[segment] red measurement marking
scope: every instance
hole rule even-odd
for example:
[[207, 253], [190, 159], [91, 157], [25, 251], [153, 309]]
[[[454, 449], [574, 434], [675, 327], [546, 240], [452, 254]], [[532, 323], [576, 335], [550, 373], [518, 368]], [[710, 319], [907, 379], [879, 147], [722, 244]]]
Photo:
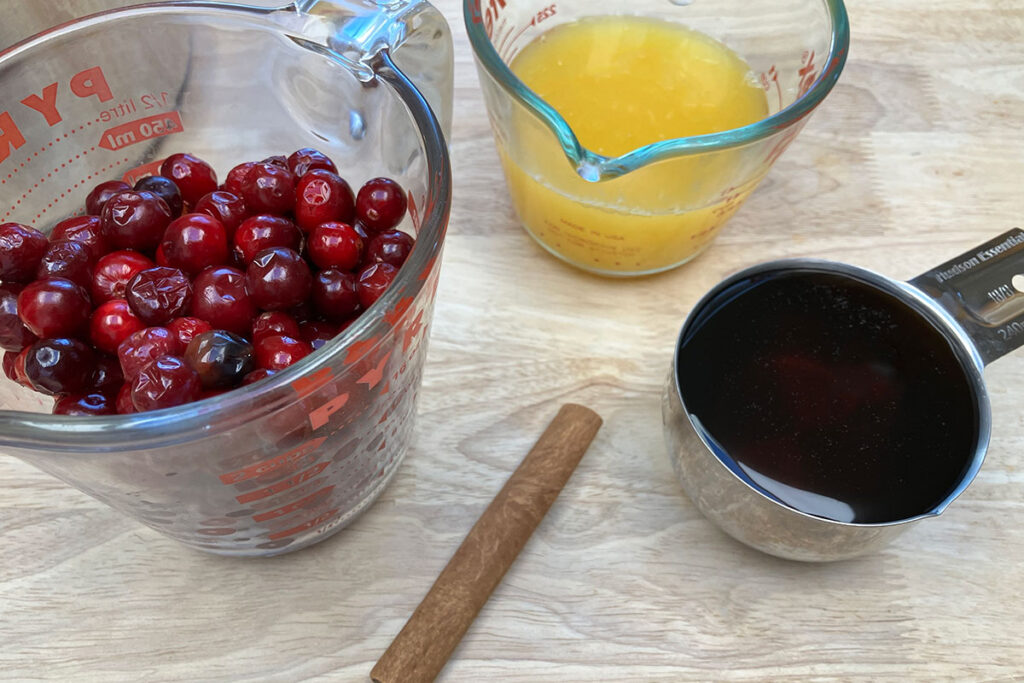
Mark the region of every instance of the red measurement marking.
[[299, 485], [300, 484], [309, 480], [321, 473], [331, 463], [327, 462], [322, 462], [303, 472], [276, 483], [268, 487], [250, 492], [236, 497], [238, 502], [243, 504], [266, 498]]
[[359, 359], [374, 348], [380, 340], [380, 336], [374, 336], [364, 340], [360, 340], [352, 343], [349, 348], [344, 361], [346, 364], [351, 363]]
[[328, 401], [309, 413], [308, 415], [311, 427], [314, 431], [327, 424], [331, 415], [339, 410], [346, 404], [349, 398], [349, 394], [345, 393]]
[[311, 375], [294, 380], [291, 384], [292, 387], [300, 397], [306, 397], [314, 391], [326, 385], [334, 377], [331, 368], [323, 368]]
[[357, 383], [365, 384], [370, 388], [374, 388], [380, 383], [383, 378], [383, 370], [392, 353], [389, 351], [379, 362], [376, 367], [369, 371], [364, 376], [357, 380]]
[[230, 485], [269, 473], [301, 458], [321, 445], [325, 441], [325, 437], [318, 437], [299, 446], [292, 450], [280, 455], [236, 471], [227, 473], [220, 476], [222, 483]]
[[416, 338], [422, 327], [423, 310], [420, 310], [415, 318], [405, 332], [403, 342], [403, 352], [407, 353], [415, 338]]
[[317, 499], [327, 495], [336, 487], [332, 485], [321, 489], [299, 500], [284, 506], [262, 513], [252, 516], [253, 520], [257, 522], [261, 522], [281, 517], [302, 508]]
[[159, 159], [129, 170], [123, 174], [121, 180], [126, 183], [133, 186], [141, 178], [158, 174], [163, 161], [163, 159]]
[[384, 314], [384, 318], [390, 325], [394, 326], [398, 324], [403, 316], [413, 303], [413, 297], [408, 296], [399, 300], [394, 309], [391, 310]]
[[101, 133], [98, 146], [110, 150], [117, 150], [146, 140], [182, 132], [183, 128], [179, 113], [175, 111], [146, 117], [110, 128]]
[[309, 521], [287, 530], [268, 535], [271, 540], [277, 540], [302, 532], [320, 525], [330, 520], [337, 514], [339, 509], [335, 508]]

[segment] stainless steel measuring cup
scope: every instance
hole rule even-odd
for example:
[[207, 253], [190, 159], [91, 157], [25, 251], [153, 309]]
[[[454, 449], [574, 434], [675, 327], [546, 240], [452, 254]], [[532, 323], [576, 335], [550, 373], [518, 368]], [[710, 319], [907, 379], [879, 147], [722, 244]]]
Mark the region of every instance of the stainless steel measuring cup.
[[5, 381], [0, 385], [0, 452], [23, 459], [155, 529], [192, 547], [227, 555], [268, 555], [302, 548], [332, 535], [369, 506], [393, 477], [410, 443], [451, 196], [451, 174], [443, 132], [451, 117], [452, 47], [445, 19], [423, 1], [307, 0], [270, 9], [214, 2], [148, 4], [89, 16], [54, 28], [0, 52], [0, 222], [26, 222], [43, 231], [81, 208], [90, 189], [102, 180], [148, 176], [172, 152], [194, 152], [223, 173], [239, 162], [314, 146], [330, 156], [353, 187], [381, 174], [398, 180], [408, 193], [409, 213], [400, 227], [417, 237], [415, 247], [389, 290], [348, 328], [315, 353], [270, 378], [206, 400], [159, 411], [88, 419], [49, 415], [41, 396]]
[[[742, 543], [779, 557], [809, 561], [827, 561], [845, 559], [876, 550], [912, 525], [941, 513], [968, 487], [980, 468], [990, 439], [990, 408], [982, 372], [988, 364], [1024, 344], [1024, 230], [1014, 229], [905, 283], [851, 265], [811, 259], [777, 260], [748, 268], [722, 281], [699, 301], [684, 322], [663, 399], [664, 431], [674, 469], [687, 495], [709, 520]], [[722, 435], [713, 434], [702, 424], [685, 398], [688, 392], [681, 379], [680, 352], [685, 338], [707, 319], [717, 302], [732, 300], [748, 284], [781, 274], [823, 273], [872, 288], [895, 299], [910, 315], [924, 322], [948, 343], [974, 410], [974, 445], [963, 452], [960, 475], [946, 490], [936, 491], [938, 503], [899, 518], [869, 523], [855, 523], [801, 511], [760, 486], [717, 442]], [[884, 456], [898, 459], [904, 455], [897, 450]], [[750, 328], [748, 340], [760, 332]], [[928, 476], [923, 470], [914, 476]]]

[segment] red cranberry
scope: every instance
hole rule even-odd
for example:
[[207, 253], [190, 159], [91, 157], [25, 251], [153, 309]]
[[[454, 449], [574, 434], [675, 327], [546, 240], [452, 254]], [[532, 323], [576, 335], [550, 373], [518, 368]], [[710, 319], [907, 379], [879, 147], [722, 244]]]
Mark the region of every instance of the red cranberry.
[[163, 199], [171, 211], [172, 215], [176, 217], [181, 215], [183, 207], [183, 199], [179, 188], [175, 182], [169, 178], [157, 175], [159, 176], [149, 176], [139, 179], [134, 186], [134, 190], [138, 192], [144, 191], [153, 193]]
[[21, 351], [5, 351], [2, 358], [2, 365], [4, 373], [9, 379], [16, 382], [17, 380], [17, 376], [15, 370], [15, 361]]
[[192, 340], [185, 353], [185, 361], [198, 375], [205, 389], [231, 388], [237, 386], [254, 367], [254, 356], [253, 347], [244, 337], [222, 330], [213, 330], [199, 335]]
[[170, 156], [162, 162], [160, 169], [160, 175], [172, 180], [179, 188], [182, 199], [189, 205], [193, 205], [204, 195], [217, 189], [217, 182], [216, 175], [212, 167], [204, 161], [188, 153], [178, 153]]
[[356, 201], [356, 212], [358, 217], [368, 229], [375, 232], [394, 228], [401, 222], [407, 207], [407, 200], [404, 190], [397, 182], [388, 178], [375, 178], [366, 182], [359, 190]]
[[239, 226], [248, 215], [247, 207], [241, 197], [230, 192], [218, 190], [203, 196], [193, 207], [194, 213], [204, 213], [220, 221], [226, 232], [228, 242], [231, 243]]
[[134, 249], [140, 251], [153, 251], [160, 242], [167, 226], [173, 218], [171, 211], [165, 202], [155, 194], [146, 192], [125, 191], [110, 198], [104, 207], [101, 216], [103, 236], [114, 249]]
[[89, 216], [76, 216], [63, 220], [54, 227], [50, 235], [50, 241], [55, 242], [66, 240], [75, 242], [85, 245], [90, 251], [90, 259], [93, 264], [101, 257], [109, 251], [107, 243], [102, 234], [101, 221], [98, 216], [87, 215]]
[[148, 325], [162, 325], [174, 318], [184, 315], [189, 309], [192, 297], [192, 285], [187, 276], [178, 268], [157, 266], [140, 272], [130, 281], [126, 291], [126, 298], [133, 312]]
[[281, 370], [293, 364], [311, 353], [312, 349], [308, 342], [281, 335], [268, 335], [255, 342], [254, 346], [257, 366], [270, 370]]
[[355, 201], [353, 193], [348, 183], [336, 174], [326, 170], [316, 169], [301, 177], [297, 184], [294, 212], [297, 224], [307, 233], [322, 223], [329, 221], [351, 222], [355, 215]]
[[167, 326], [177, 339], [181, 349], [185, 349], [195, 336], [211, 330], [212, 326], [207, 322], [198, 318], [192, 317], [178, 317], [171, 321]]
[[319, 268], [338, 268], [342, 270], [350, 270], [356, 267], [361, 261], [364, 244], [362, 239], [351, 225], [345, 223], [332, 221], [324, 223], [315, 227], [309, 237], [308, 250], [311, 259]]
[[321, 169], [329, 171], [332, 173], [337, 173], [337, 169], [332, 160], [320, 151], [310, 148], [302, 148], [292, 153], [287, 160], [287, 166], [294, 173], [297, 178], [305, 175], [312, 170]]
[[396, 267], [386, 263], [375, 263], [366, 267], [359, 273], [357, 285], [360, 302], [364, 309], [368, 308], [386, 291], [393, 281], [398, 271]]
[[227, 330], [240, 335], [248, 332], [257, 313], [256, 307], [246, 289], [246, 275], [237, 269], [225, 266], [207, 268], [198, 275], [193, 283], [194, 293], [191, 315], [209, 322], [213, 328]]
[[23, 287], [16, 284], [5, 284], [0, 286], [0, 348], [9, 351], [18, 352], [35, 341], [36, 337], [23, 323], [18, 315], [17, 298]]
[[241, 384], [244, 386], [248, 385], [274, 375], [276, 371], [263, 368], [258, 368], [247, 374], [243, 379]]
[[168, 262], [162, 242], [157, 248], [155, 252], [154, 259], [156, 265], [161, 266], [169, 267], [172, 265]]
[[229, 172], [224, 183], [223, 189], [239, 197], [242, 197], [242, 184], [249, 172], [256, 166], [256, 162], [245, 162], [232, 168]]
[[47, 278], [29, 283], [18, 295], [18, 309], [21, 320], [32, 333], [41, 338], [75, 336], [86, 329], [91, 311], [91, 303], [85, 289], [71, 281], [61, 278]]
[[26, 368], [27, 359], [31, 351], [31, 345], [20, 351], [15, 358], [13, 370], [15, 381], [22, 386], [35, 391], [35, 387], [32, 384], [27, 375]]
[[120, 344], [117, 354], [125, 380], [129, 382], [135, 378], [143, 366], [156, 358], [166, 355], [175, 355], [181, 351], [178, 345], [178, 341], [168, 329], [163, 327], [150, 327], [136, 332], [129, 336]]
[[47, 251], [48, 241], [45, 235], [31, 227], [15, 223], [0, 224], [0, 280], [6, 283], [30, 281], [35, 275], [38, 264]]
[[358, 220], [352, 224], [354, 229], [364, 241], [364, 244], [368, 243], [370, 239], [370, 235], [366, 227]]
[[127, 414], [132, 414], [137, 412], [132, 399], [132, 383], [124, 383], [118, 392], [115, 403], [117, 413], [122, 415]]
[[340, 321], [359, 311], [361, 306], [360, 297], [356, 278], [353, 274], [334, 268], [318, 271], [312, 287], [312, 299], [317, 311], [328, 320]]
[[364, 263], [369, 264], [376, 262], [387, 263], [397, 268], [402, 266], [408, 257], [414, 245], [414, 238], [406, 233], [396, 230], [385, 230], [373, 236], [367, 245], [364, 256]]
[[293, 317], [300, 325], [317, 317], [317, 313], [311, 300], [307, 299], [286, 312]]
[[228, 246], [226, 230], [218, 220], [206, 214], [200, 213], [188, 213], [170, 223], [165, 232], [161, 245], [165, 260], [171, 265], [193, 275], [206, 267], [224, 264], [228, 258]]
[[92, 276], [91, 252], [88, 247], [77, 242], [63, 240], [52, 242], [37, 268], [36, 278], [59, 277], [70, 280], [82, 286], [87, 287], [91, 284]]
[[295, 176], [290, 170], [270, 163], [258, 163], [248, 173], [242, 183], [242, 197], [250, 212], [280, 215], [291, 210], [295, 202]]
[[328, 341], [334, 338], [339, 330], [337, 325], [333, 323], [324, 321], [311, 321], [302, 325], [300, 334], [302, 339], [310, 344], [313, 350], [319, 349]]
[[95, 357], [94, 352], [85, 344], [77, 339], [63, 338], [48, 338], [39, 340], [31, 346], [25, 360], [25, 372], [34, 389], [46, 394], [77, 393], [89, 389], [93, 377], [92, 373]]
[[108, 394], [114, 394], [124, 382], [124, 376], [119, 361], [116, 357], [103, 354], [97, 354], [92, 381], [93, 391]]
[[64, 394], [57, 398], [51, 413], [56, 415], [79, 416], [93, 416], [112, 415], [117, 413], [115, 399], [102, 393], [90, 393], [88, 394]]
[[278, 310], [287, 309], [299, 304], [309, 296], [312, 282], [309, 266], [296, 251], [283, 247], [273, 247], [259, 252], [250, 263], [246, 272], [246, 285], [253, 302], [259, 307], [265, 310]]
[[154, 266], [153, 261], [138, 252], [129, 250], [123, 250], [110, 253], [100, 258], [95, 267], [90, 290], [94, 302], [100, 303], [113, 299], [125, 299], [128, 282], [138, 273]]
[[289, 169], [288, 159], [282, 155], [273, 155], [260, 161], [261, 164], [271, 164], [285, 169]]
[[131, 397], [136, 409], [141, 412], [177, 406], [198, 400], [202, 392], [202, 386], [198, 374], [179, 357], [171, 355], [164, 355], [146, 364], [132, 382]]
[[146, 324], [133, 313], [127, 301], [123, 299], [113, 299], [102, 304], [93, 311], [90, 322], [90, 339], [96, 348], [109, 353], [116, 353], [121, 342], [133, 333], [146, 327]]
[[132, 190], [131, 186], [122, 181], [116, 180], [101, 183], [94, 187], [86, 198], [86, 211], [88, 215], [99, 216], [108, 200], [112, 197], [122, 192]]
[[286, 247], [297, 251], [301, 250], [303, 235], [297, 226], [291, 221], [282, 217], [266, 215], [256, 215], [248, 218], [242, 222], [234, 236], [235, 249], [240, 253], [245, 264], [249, 263], [259, 251], [272, 247]]
[[256, 340], [267, 335], [283, 335], [298, 338], [300, 334], [300, 326], [292, 316], [284, 312], [278, 311], [269, 311], [259, 315], [252, 324], [251, 339]]

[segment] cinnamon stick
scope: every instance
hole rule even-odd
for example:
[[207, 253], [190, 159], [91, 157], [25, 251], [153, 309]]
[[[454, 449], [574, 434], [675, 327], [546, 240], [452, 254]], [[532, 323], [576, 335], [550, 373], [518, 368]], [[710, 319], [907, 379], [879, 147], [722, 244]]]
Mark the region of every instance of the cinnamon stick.
[[587, 407], [566, 403], [476, 523], [403, 628], [371, 671], [373, 683], [416, 683], [433, 681], [491, 594], [515, 559], [566, 483], [602, 424], [601, 418]]

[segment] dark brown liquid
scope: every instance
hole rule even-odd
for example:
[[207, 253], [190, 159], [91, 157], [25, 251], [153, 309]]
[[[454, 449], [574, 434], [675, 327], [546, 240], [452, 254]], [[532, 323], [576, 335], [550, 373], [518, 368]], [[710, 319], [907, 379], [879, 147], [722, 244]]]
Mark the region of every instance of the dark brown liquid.
[[845, 522], [874, 523], [902, 520], [931, 511], [957, 488], [974, 455], [979, 428], [974, 390], [951, 345], [933, 325], [890, 294], [848, 277], [826, 272], [780, 270], [735, 284], [704, 306], [680, 344], [678, 370], [685, 407], [720, 450], [719, 457], [737, 474], [785, 504], [809, 514]]

